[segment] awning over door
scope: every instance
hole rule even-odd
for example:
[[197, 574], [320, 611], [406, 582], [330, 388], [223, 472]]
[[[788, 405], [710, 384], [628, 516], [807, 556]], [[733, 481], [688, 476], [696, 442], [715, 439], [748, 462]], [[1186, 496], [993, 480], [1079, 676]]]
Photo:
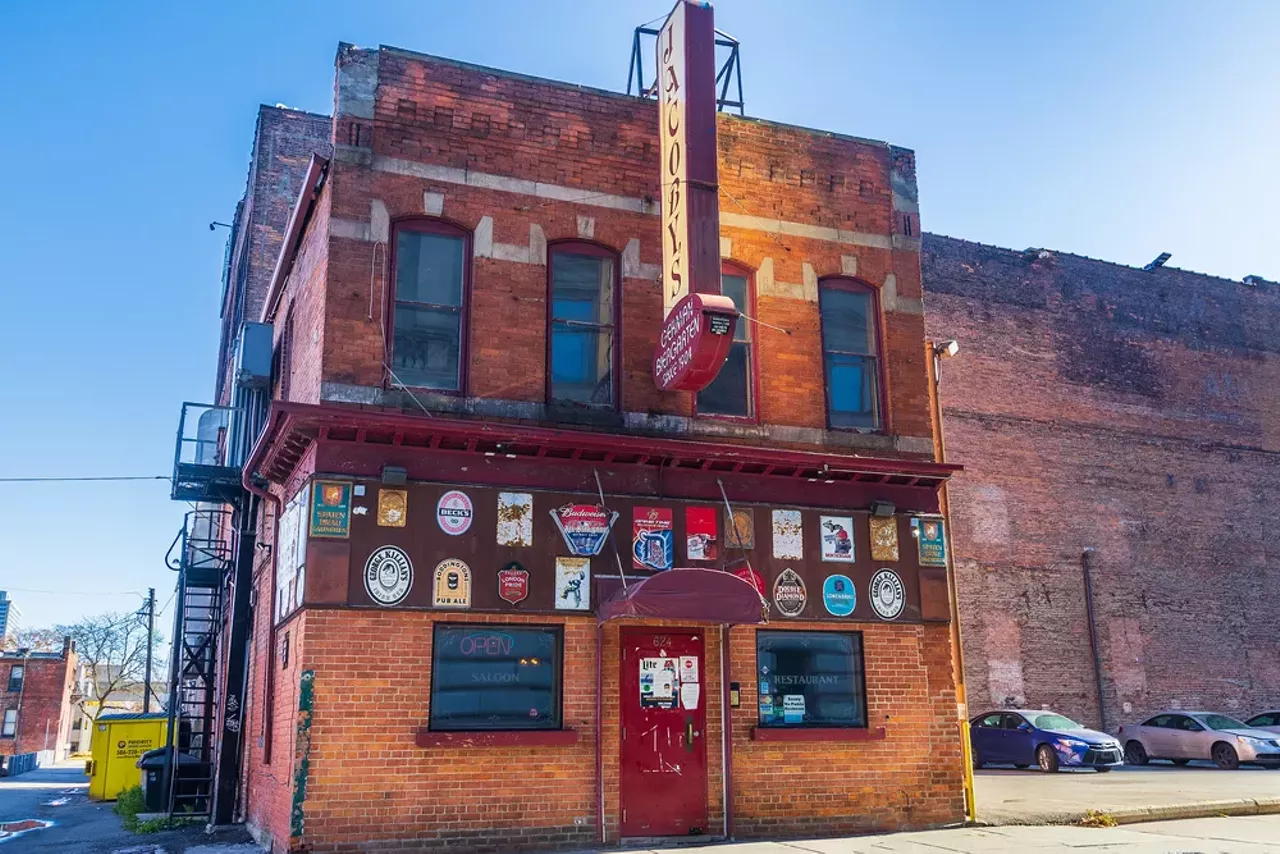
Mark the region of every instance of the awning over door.
[[754, 584], [725, 571], [702, 568], [674, 568], [643, 579], [620, 590], [600, 604], [597, 613], [599, 622], [622, 618], [689, 620], [729, 624], [758, 624], [766, 622], [765, 605]]

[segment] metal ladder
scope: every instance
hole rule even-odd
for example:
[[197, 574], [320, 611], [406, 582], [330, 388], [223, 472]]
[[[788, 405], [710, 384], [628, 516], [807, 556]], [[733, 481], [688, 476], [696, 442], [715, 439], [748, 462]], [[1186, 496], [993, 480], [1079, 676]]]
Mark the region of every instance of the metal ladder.
[[210, 817], [214, 791], [218, 688], [217, 671], [225, 584], [234, 563], [235, 545], [231, 511], [222, 507], [215, 509], [198, 509], [187, 514], [183, 530], [178, 584], [169, 716], [169, 738], [175, 749], [170, 755], [169, 780], [169, 813], [175, 817]]

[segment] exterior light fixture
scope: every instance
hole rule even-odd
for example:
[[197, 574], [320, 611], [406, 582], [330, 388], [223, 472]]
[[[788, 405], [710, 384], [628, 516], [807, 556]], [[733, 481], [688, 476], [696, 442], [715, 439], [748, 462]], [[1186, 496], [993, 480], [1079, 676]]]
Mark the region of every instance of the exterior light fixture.
[[870, 508], [873, 516], [880, 517], [890, 517], [894, 515], [896, 508], [892, 502], [880, 500], [876, 500], [871, 502]]
[[958, 354], [960, 347], [958, 341], [950, 339], [938, 343], [934, 345], [934, 353], [939, 358], [949, 358]]

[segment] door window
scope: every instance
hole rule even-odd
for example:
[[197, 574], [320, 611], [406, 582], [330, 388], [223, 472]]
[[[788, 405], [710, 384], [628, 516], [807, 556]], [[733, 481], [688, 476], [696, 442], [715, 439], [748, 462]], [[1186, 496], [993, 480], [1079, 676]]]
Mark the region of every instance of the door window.
[[1004, 717], [1003, 729], [1016, 731], [1026, 724], [1025, 719], [1020, 716], [1015, 714], [1006, 714]]
[[988, 715], [980, 720], [977, 725], [978, 727], [998, 729], [1002, 726], [1002, 715], [998, 713]]

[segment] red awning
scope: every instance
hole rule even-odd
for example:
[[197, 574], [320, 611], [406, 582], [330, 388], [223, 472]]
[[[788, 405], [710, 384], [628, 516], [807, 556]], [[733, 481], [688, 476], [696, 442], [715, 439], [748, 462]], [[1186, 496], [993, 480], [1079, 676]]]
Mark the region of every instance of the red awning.
[[729, 624], [758, 624], [766, 622], [765, 604], [753, 584], [726, 571], [702, 568], [677, 568], [653, 575], [618, 591], [599, 606], [597, 613], [600, 623], [619, 618], [688, 620]]

